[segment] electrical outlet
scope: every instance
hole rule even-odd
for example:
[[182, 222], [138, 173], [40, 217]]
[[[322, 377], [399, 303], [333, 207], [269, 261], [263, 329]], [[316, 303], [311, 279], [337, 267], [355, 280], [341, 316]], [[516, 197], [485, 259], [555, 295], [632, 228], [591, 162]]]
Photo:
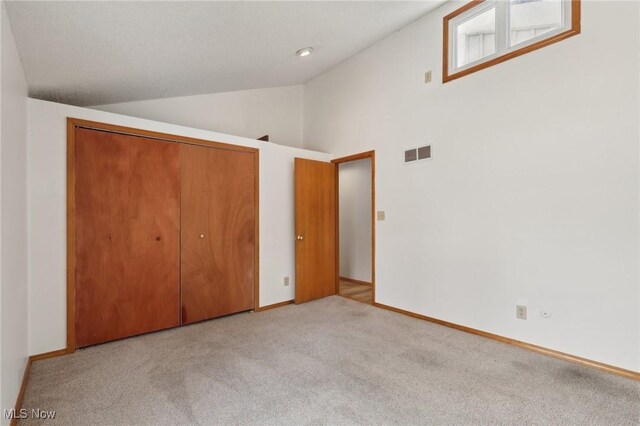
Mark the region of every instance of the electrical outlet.
[[547, 319], [551, 318], [551, 312], [547, 310], [542, 310], [541, 309], [540, 314], [543, 318]]
[[527, 307], [523, 305], [517, 305], [516, 308], [516, 315], [517, 319], [526, 320], [527, 318]]
[[377, 220], [380, 221], [385, 221], [385, 211], [377, 211]]
[[424, 80], [425, 84], [428, 83], [430, 83], [432, 80], [432, 71], [430, 70], [426, 72], [425, 71], [425, 76]]
[[283, 281], [283, 285], [285, 286], [289, 286], [290, 282], [290, 280], [289, 276], [285, 276]]

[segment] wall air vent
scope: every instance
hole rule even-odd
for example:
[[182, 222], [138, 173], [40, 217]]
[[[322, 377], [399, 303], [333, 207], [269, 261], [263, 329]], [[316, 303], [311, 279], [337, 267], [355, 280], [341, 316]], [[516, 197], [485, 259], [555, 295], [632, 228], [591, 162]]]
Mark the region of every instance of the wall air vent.
[[422, 160], [431, 159], [431, 145], [424, 146], [405, 150], [405, 158], [404, 163], [410, 163], [417, 162]]
[[417, 160], [417, 149], [414, 148], [414, 149], [405, 150], [405, 163], [412, 162]]
[[421, 147], [417, 149], [418, 153], [418, 159], [420, 160], [424, 159], [431, 158], [431, 147], [430, 145], [428, 146]]

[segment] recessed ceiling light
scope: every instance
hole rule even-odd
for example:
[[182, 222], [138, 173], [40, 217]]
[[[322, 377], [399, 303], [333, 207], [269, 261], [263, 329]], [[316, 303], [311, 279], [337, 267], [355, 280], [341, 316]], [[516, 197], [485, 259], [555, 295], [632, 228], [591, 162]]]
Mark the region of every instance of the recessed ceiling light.
[[301, 49], [296, 52], [296, 55], [303, 57], [310, 55], [312, 53], [313, 49], [312, 47], [307, 47], [302, 49]]

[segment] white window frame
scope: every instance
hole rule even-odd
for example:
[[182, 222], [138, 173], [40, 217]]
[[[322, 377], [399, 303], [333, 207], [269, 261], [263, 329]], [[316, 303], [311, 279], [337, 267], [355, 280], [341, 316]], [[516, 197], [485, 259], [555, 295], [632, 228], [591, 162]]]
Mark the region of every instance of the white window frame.
[[[498, 4], [501, 3], [494, 0], [486, 0], [464, 13], [449, 21], [449, 47], [448, 51], [449, 55], [449, 73], [452, 74], [472, 67], [481, 63], [486, 62], [499, 56], [499, 38], [501, 33], [500, 29]], [[484, 57], [464, 65], [460, 67], [456, 67], [458, 56], [458, 35], [457, 28], [461, 25], [492, 8], [496, 9], [495, 13], [496, 17], [495, 48], [495, 53]]]
[[[444, 18], [446, 59], [443, 75], [444, 82], [454, 79], [467, 74], [484, 68], [555, 42], [576, 34], [580, 33], [579, 17], [580, 9], [579, 0], [562, 0], [562, 26], [554, 30], [539, 35], [510, 47], [511, 37], [510, 13], [511, 1], [507, 0], [474, 0], [474, 1]], [[495, 46], [495, 53], [459, 67], [457, 66], [458, 54], [458, 27], [462, 24], [492, 8], [495, 8], [496, 19]], [[467, 8], [463, 13], [457, 11]], [[532, 46], [536, 47], [533, 49], [526, 49]], [[574, 19], [574, 13], [578, 19]], [[492, 62], [486, 66], [482, 65]]]

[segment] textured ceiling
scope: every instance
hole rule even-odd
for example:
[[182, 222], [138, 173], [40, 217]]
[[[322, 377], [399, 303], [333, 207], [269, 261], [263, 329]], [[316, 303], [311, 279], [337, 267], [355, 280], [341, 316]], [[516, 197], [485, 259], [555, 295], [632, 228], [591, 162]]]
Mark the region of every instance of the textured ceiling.
[[[297, 84], [303, 83], [413, 21], [445, 1], [407, 2], [403, 1], [317, 2], [306, 1], [150, 2], [91, 1], [69, 2], [45, 1], [36, 2], [8, 1], [7, 9], [32, 97], [82, 106]], [[311, 45], [315, 52], [310, 56], [301, 59], [295, 55], [296, 50]]]

